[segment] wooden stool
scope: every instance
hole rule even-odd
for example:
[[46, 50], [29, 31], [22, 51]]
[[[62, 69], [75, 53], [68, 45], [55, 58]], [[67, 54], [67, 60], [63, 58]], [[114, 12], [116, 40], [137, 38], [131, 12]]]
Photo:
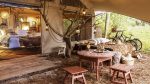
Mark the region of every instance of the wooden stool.
[[[62, 68], [67, 72], [65, 77], [64, 82], [65, 84], [65, 81], [69, 74], [70, 75], [72, 76], [72, 80], [71, 84], [74, 84], [75, 79], [77, 79], [81, 82], [85, 84], [87, 84], [86, 81], [85, 76], [84, 78], [84, 73], [88, 71], [88, 70], [85, 69], [78, 66], [72, 66], [74, 67], [70, 67]], [[82, 80], [78, 79], [81, 78], [82, 78]]]
[[117, 64], [110, 67], [110, 68], [113, 72], [112, 79], [111, 77], [111, 82], [116, 84], [117, 83], [121, 84], [120, 83], [120, 82], [114, 80], [115, 76], [116, 72], [117, 73], [117, 77], [118, 79], [119, 72], [123, 73], [123, 77], [125, 81], [125, 84], [129, 84], [127, 82], [127, 77], [129, 74], [129, 80], [130, 78], [131, 82], [133, 82], [132, 77], [130, 71], [133, 67], [134, 66], [130, 66], [125, 64]]

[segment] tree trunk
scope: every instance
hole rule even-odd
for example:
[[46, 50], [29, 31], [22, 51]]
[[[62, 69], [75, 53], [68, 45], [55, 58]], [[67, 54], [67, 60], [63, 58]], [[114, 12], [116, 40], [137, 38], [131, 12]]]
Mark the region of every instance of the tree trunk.
[[66, 42], [66, 57], [71, 57], [71, 52], [72, 48], [71, 43], [71, 37], [64, 37], [64, 41]]

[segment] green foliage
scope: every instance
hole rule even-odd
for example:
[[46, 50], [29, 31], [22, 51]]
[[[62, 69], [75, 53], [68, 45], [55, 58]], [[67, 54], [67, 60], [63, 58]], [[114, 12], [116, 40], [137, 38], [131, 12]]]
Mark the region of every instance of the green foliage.
[[95, 25], [102, 29], [103, 32], [105, 27], [106, 14], [103, 14], [101, 15], [96, 16], [95, 21], [97, 22], [94, 22], [98, 25]]
[[66, 19], [62, 20], [64, 21], [63, 24], [64, 28], [64, 32], [66, 32], [67, 28], [70, 26], [71, 22], [70, 20]]
[[129, 25], [127, 22], [128, 21], [128, 17], [126, 16], [114, 13], [111, 13], [110, 16], [110, 27], [113, 28], [114, 27], [126, 29]]
[[145, 25], [144, 26], [140, 26], [136, 25], [138, 26], [128, 28], [128, 31], [125, 32], [129, 32], [133, 34], [134, 36], [134, 38], [138, 38], [142, 41], [143, 45], [142, 51], [143, 50], [144, 51], [148, 51], [150, 48], [149, 41], [150, 43], [150, 32], [149, 34], [150, 29], [150, 25], [149, 25], [145, 23]]
[[[110, 24], [109, 28], [110, 26], [109, 30], [111, 30], [111, 28], [115, 28], [113, 27], [120, 28], [126, 30], [129, 28], [127, 27], [133, 27], [139, 25], [137, 26], [142, 26], [140, 25], [144, 26], [146, 23], [143, 22], [143, 21], [135, 19], [136, 18], [133, 18], [123, 15], [115, 13], [110, 13]], [[100, 29], [101, 27], [103, 31], [105, 27], [106, 14], [104, 12], [104, 14], [97, 16], [96, 17], [96, 25], [98, 22], [98, 26], [100, 26]]]
[[[150, 34], [149, 30], [150, 32], [150, 27], [149, 23], [144, 22], [140, 20], [126, 16], [114, 13], [110, 13], [110, 23], [108, 31], [108, 35], [111, 31], [111, 29], [115, 27], [115, 28], [127, 30], [125, 31], [125, 35], [128, 36], [129, 34], [133, 34], [135, 38], [139, 38], [142, 42], [143, 43], [143, 47], [142, 50], [145, 51], [150, 50], [150, 44], [149, 46], [150, 38]], [[103, 30], [104, 33], [104, 30], [105, 26], [106, 14], [103, 14], [99, 16], [96, 16], [96, 23], [100, 23], [97, 25], [100, 26], [101, 30]], [[114, 36], [114, 34], [111, 35]]]

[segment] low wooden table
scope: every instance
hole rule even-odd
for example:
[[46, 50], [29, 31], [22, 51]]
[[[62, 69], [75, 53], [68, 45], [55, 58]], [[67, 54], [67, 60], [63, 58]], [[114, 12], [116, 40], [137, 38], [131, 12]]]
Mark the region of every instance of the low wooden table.
[[92, 50], [93, 51], [82, 50], [84, 51], [78, 51], [79, 58], [80, 64], [81, 67], [82, 65], [82, 60], [87, 60], [96, 64], [95, 68], [96, 66], [96, 78], [98, 81], [99, 77], [99, 73], [100, 67], [99, 69], [99, 64], [105, 61], [110, 60], [110, 65], [112, 65], [112, 57], [114, 54], [114, 52], [109, 52], [111, 51], [101, 53], [97, 53]]

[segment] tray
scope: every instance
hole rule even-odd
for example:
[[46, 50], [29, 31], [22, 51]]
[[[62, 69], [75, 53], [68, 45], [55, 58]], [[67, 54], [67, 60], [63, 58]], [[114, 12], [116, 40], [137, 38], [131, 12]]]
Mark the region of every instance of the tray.
[[108, 51], [100, 51], [94, 50], [95, 53], [106, 53]]

